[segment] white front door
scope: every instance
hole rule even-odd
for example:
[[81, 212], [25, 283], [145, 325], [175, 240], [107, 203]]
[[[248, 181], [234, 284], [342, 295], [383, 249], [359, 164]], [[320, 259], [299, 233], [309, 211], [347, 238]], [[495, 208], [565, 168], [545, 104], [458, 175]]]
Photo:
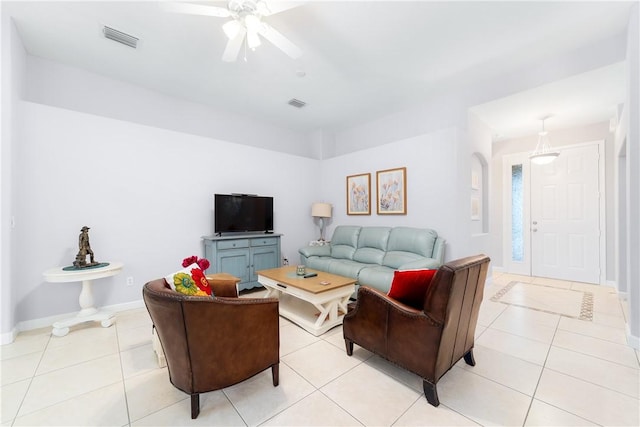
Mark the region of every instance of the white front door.
[[531, 165], [531, 215], [532, 275], [592, 283], [600, 283], [600, 235], [599, 152], [597, 144], [572, 148], [565, 148], [554, 162], [547, 165]]
[[604, 253], [604, 143], [598, 142], [560, 148], [561, 155], [550, 165], [530, 165], [527, 152], [503, 157], [504, 225], [503, 240], [505, 272], [591, 283], [603, 283], [605, 262]]

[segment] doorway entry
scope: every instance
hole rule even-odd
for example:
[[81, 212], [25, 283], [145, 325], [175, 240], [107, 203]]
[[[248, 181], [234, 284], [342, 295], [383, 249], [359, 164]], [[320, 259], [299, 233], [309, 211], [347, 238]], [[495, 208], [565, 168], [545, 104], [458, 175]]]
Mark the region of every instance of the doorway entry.
[[606, 263], [605, 256], [604, 153], [604, 141], [561, 147], [561, 155], [553, 162], [547, 165], [530, 164], [527, 152], [503, 157], [504, 218], [503, 243], [506, 271], [511, 273], [599, 284], [604, 284]]

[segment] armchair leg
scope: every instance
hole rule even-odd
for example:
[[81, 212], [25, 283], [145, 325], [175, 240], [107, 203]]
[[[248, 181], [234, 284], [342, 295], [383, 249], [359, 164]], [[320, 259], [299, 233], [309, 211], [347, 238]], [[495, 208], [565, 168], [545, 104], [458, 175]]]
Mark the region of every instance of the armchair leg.
[[279, 363], [272, 365], [272, 378], [274, 387], [279, 385]]
[[192, 419], [196, 419], [198, 417], [200, 410], [199, 392], [191, 395], [191, 417]]
[[425, 380], [423, 380], [423, 387], [426, 399], [432, 406], [436, 407], [440, 404], [437, 392], [436, 385]]
[[467, 364], [471, 366], [475, 366], [475, 360], [473, 354], [473, 349], [471, 349], [464, 355], [464, 359]]
[[346, 351], [348, 356], [352, 356], [353, 352], [353, 348], [354, 344], [353, 341], [346, 339], [345, 340]]

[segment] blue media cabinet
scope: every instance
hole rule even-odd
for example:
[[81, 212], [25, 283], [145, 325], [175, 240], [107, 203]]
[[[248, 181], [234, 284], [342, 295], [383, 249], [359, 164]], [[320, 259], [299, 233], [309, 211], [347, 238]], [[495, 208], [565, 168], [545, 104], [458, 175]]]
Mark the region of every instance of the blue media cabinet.
[[261, 286], [257, 280], [257, 271], [267, 269], [281, 267], [281, 234], [239, 234], [230, 236], [203, 236], [205, 257], [210, 261], [211, 267], [207, 270], [208, 274], [225, 272], [241, 279], [238, 285], [238, 291]]

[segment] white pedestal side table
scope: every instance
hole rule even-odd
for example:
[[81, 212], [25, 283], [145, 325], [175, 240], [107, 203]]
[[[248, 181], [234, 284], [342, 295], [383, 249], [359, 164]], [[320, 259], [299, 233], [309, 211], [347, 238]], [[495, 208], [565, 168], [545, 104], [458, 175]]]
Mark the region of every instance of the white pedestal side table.
[[110, 312], [98, 309], [94, 307], [94, 303], [92, 289], [92, 280], [102, 278], [113, 276], [121, 272], [124, 263], [118, 262], [112, 262], [108, 265], [103, 267], [64, 271], [62, 267], [58, 267], [47, 270], [43, 274], [47, 282], [58, 283], [82, 282], [82, 287], [79, 298], [80, 311], [76, 316], [60, 321], [53, 323], [53, 335], [61, 337], [67, 335], [69, 331], [69, 327], [82, 323], [92, 321], [100, 321], [103, 327], [108, 327], [112, 325], [114, 321], [114, 314]]

